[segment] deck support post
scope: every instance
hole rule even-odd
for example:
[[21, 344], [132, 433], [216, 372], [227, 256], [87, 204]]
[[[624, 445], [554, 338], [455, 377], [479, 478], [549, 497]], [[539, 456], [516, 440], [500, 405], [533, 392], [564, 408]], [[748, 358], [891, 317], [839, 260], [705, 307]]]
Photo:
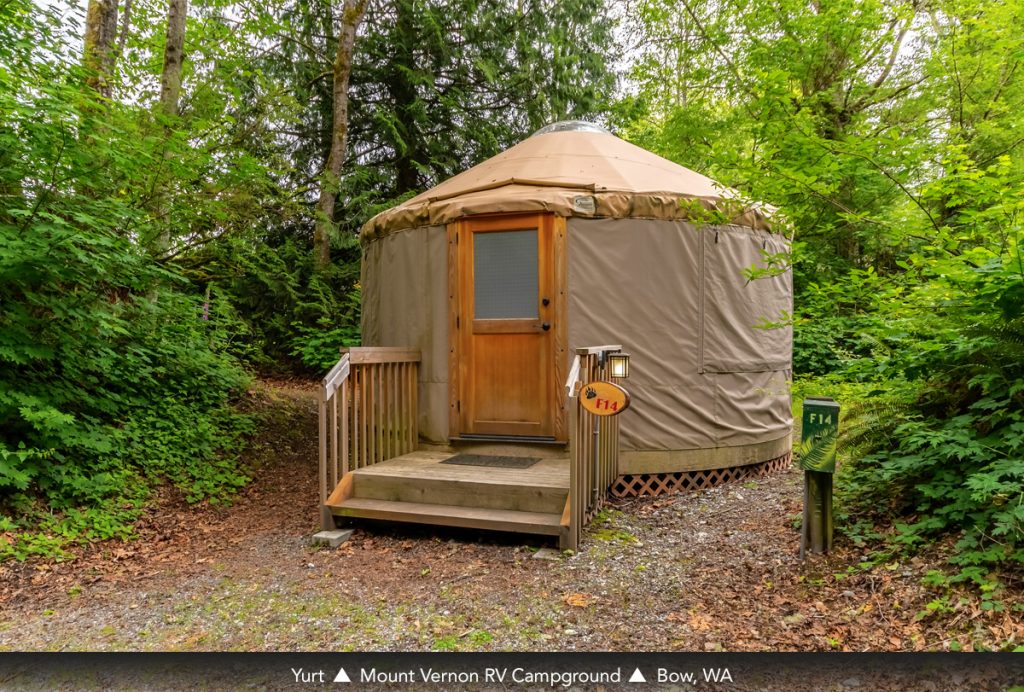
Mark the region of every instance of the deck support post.
[[327, 463], [328, 459], [327, 400], [325, 389], [321, 388], [318, 392], [318, 463], [320, 505], [320, 522], [322, 530], [334, 530], [333, 518], [330, 518], [330, 526], [328, 522], [329, 510], [325, 504], [331, 490], [328, 486], [328, 476]]
[[320, 505], [320, 523], [322, 531], [332, 531], [338, 528], [335, 521], [335, 518], [330, 508], [323, 504]]
[[579, 535], [578, 529], [572, 520], [573, 512], [574, 511], [572, 497], [572, 482], [570, 479], [570, 492], [567, 496], [561, 520], [561, 529], [559, 535], [559, 549], [563, 551], [570, 550], [574, 552], [578, 549]]

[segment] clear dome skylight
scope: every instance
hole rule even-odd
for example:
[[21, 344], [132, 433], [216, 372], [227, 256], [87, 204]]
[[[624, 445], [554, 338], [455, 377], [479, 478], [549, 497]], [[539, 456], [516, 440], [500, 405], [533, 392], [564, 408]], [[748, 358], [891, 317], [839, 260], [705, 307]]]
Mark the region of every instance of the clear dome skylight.
[[598, 124], [590, 122], [578, 120], [567, 120], [565, 121], [560, 121], [544, 126], [535, 132], [530, 136], [535, 136], [555, 132], [573, 131], [582, 132], [593, 132], [611, 134], [608, 130]]

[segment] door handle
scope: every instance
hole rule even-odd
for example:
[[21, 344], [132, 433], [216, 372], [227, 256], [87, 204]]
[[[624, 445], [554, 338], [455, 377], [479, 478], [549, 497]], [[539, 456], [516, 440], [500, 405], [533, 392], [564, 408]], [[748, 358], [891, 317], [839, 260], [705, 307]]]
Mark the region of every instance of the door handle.
[[543, 322], [541, 326], [544, 331], [546, 331], [550, 330], [551, 326], [549, 322]]

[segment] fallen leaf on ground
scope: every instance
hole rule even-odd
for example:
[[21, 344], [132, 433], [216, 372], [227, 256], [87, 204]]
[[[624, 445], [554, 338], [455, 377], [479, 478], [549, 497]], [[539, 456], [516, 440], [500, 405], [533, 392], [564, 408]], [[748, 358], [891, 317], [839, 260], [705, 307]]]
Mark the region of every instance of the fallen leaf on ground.
[[713, 622], [711, 618], [699, 612], [695, 612], [690, 615], [688, 623], [695, 631], [706, 631], [711, 629]]
[[574, 607], [586, 607], [591, 603], [592, 597], [590, 594], [584, 593], [572, 593], [565, 596], [562, 600], [568, 605]]

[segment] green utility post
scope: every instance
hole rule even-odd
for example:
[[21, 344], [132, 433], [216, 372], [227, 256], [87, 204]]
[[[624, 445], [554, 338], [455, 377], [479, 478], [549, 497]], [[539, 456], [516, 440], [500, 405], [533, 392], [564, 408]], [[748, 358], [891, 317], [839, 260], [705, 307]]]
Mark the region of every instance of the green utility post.
[[805, 485], [801, 553], [801, 559], [808, 548], [815, 554], [827, 553], [831, 547], [833, 535], [833, 508], [832, 504], [833, 478], [836, 461], [836, 446], [840, 406], [833, 399], [826, 397], [809, 397], [804, 399], [801, 443], [798, 449], [800, 467], [805, 470]]

